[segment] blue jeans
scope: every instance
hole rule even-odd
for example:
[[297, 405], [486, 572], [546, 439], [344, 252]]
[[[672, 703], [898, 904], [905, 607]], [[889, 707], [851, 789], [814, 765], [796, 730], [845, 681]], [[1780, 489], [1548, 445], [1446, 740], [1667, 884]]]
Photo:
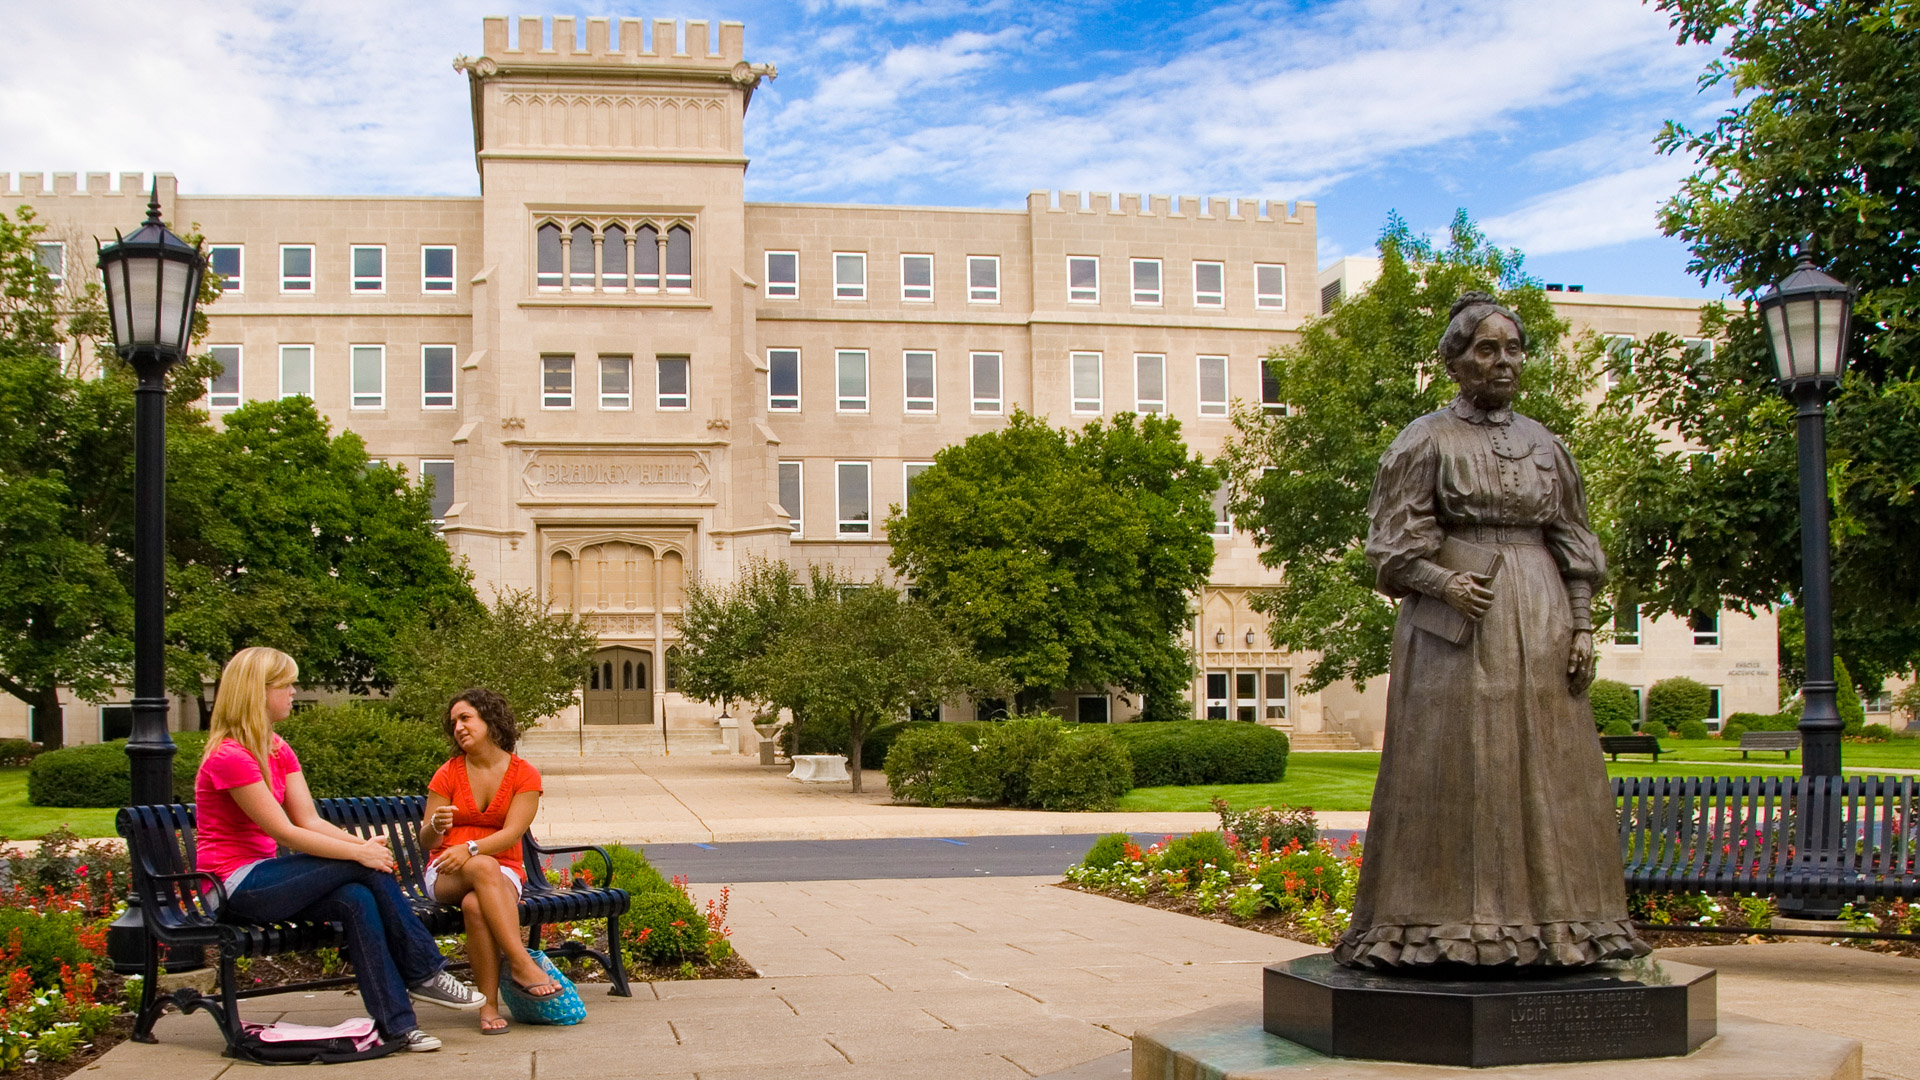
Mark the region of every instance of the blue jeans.
[[384, 1038], [403, 1036], [419, 1026], [406, 989], [432, 979], [447, 965], [431, 935], [413, 912], [394, 876], [352, 862], [293, 853], [256, 864], [229, 897], [228, 913], [241, 920], [268, 923], [299, 919], [334, 922], [343, 925], [358, 987], [364, 1003]]

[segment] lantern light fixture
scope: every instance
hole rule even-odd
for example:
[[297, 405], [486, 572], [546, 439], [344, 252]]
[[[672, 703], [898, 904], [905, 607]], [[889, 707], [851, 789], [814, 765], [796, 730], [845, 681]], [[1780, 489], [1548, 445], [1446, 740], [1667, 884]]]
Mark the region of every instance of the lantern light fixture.
[[1838, 383], [1844, 369], [1854, 289], [1815, 267], [1806, 247], [1801, 249], [1795, 269], [1756, 302], [1767, 330], [1766, 338], [1782, 388], [1790, 393], [1804, 386], [1827, 387]]

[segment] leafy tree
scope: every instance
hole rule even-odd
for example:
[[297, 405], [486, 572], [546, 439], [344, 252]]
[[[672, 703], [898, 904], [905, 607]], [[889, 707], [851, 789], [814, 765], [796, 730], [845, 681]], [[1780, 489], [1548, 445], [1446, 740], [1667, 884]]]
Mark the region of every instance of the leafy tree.
[[1529, 339], [1521, 391], [1513, 406], [1579, 446], [1589, 417], [1579, 395], [1591, 384], [1597, 341], [1569, 354], [1561, 346], [1566, 330], [1538, 284], [1521, 272], [1522, 254], [1490, 245], [1463, 212], [1454, 217], [1446, 248], [1414, 234], [1398, 216], [1390, 217], [1379, 241], [1381, 276], [1366, 290], [1307, 323], [1298, 342], [1269, 354], [1266, 369], [1283, 410], [1238, 405], [1222, 463], [1232, 483], [1234, 517], [1259, 543], [1262, 564], [1283, 571], [1281, 584], [1256, 594], [1251, 604], [1269, 618], [1274, 645], [1318, 654], [1301, 685], [1312, 691], [1344, 678], [1363, 683], [1388, 670], [1396, 607], [1375, 589], [1375, 575], [1363, 556], [1367, 504], [1382, 452], [1409, 422], [1446, 405], [1457, 393], [1435, 349], [1454, 301], [1469, 289], [1490, 290], [1524, 321]]
[[430, 616], [416, 620], [401, 630], [394, 644], [394, 689], [390, 705], [401, 714], [437, 721], [455, 693], [473, 686], [486, 687], [504, 696], [522, 725], [529, 727], [575, 703], [577, 695], [589, 672], [599, 640], [571, 614], [556, 614], [529, 589], [496, 591], [492, 605], [449, 603]]
[[[1691, 155], [1700, 165], [1661, 212], [1664, 231], [1689, 243], [1692, 272], [1750, 297], [1791, 270], [1797, 247], [1809, 241], [1824, 268], [1860, 289], [1849, 347], [1850, 369], [1830, 408], [1828, 488], [1833, 502], [1836, 645], [1870, 685], [1887, 672], [1912, 668], [1920, 653], [1920, 561], [1911, 557], [1912, 536], [1920, 534], [1920, 500], [1913, 499], [1920, 442], [1920, 288], [1911, 270], [1920, 260], [1920, 86], [1911, 60], [1920, 50], [1920, 12], [1903, 0], [1837, 0], [1813, 5], [1790, 0], [1657, 0], [1683, 41], [1712, 42], [1725, 51], [1701, 75], [1702, 90], [1724, 85], [1739, 91], [1733, 105], [1704, 131], [1669, 122], [1658, 143], [1664, 152]], [[1756, 311], [1746, 303], [1704, 314], [1701, 335], [1721, 339], [1710, 354], [1652, 341], [1632, 356], [1632, 378], [1618, 387], [1612, 407], [1623, 414], [1634, 399], [1646, 429], [1678, 434], [1703, 454], [1662, 451], [1657, 434], [1641, 433], [1614, 478], [1618, 571], [1649, 606], [1677, 614], [1722, 603], [1747, 611], [1801, 592], [1793, 409], [1779, 396]]]
[[1176, 419], [1127, 413], [1069, 432], [1017, 409], [1006, 427], [940, 450], [933, 466], [917, 478], [910, 507], [894, 510], [887, 524], [894, 568], [913, 581], [915, 592], [964, 634], [982, 656], [1001, 665], [1026, 705], [1066, 688], [1114, 685], [1145, 696], [1146, 720], [1177, 719], [1187, 715], [1181, 703], [1195, 668], [1181, 637], [1188, 626], [1187, 603], [1206, 582], [1213, 560], [1211, 499], [1220, 475], [1185, 448]]
[[714, 703], [755, 700], [756, 687], [748, 680], [748, 664], [766, 655], [775, 640], [792, 625], [807, 592], [790, 563], [751, 557], [737, 579], [728, 583], [695, 576], [688, 582], [682, 612], [675, 619], [682, 638], [677, 669], [679, 691], [693, 700]]

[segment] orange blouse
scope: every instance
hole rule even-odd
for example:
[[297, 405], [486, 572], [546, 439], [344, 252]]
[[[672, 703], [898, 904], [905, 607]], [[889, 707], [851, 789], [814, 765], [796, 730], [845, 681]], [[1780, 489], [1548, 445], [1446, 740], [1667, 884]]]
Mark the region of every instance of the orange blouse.
[[[542, 781], [537, 769], [523, 758], [513, 755], [492, 800], [485, 808], [478, 807], [469, 781], [466, 757], [462, 755], [451, 759], [438, 770], [428, 785], [430, 791], [446, 796], [454, 808], [454, 822], [430, 855], [430, 859], [436, 859], [451, 847], [473, 840], [482, 840], [505, 827], [507, 815], [513, 800], [520, 793], [542, 791]], [[498, 862], [514, 870], [522, 880], [527, 880], [519, 843], [493, 856]]]

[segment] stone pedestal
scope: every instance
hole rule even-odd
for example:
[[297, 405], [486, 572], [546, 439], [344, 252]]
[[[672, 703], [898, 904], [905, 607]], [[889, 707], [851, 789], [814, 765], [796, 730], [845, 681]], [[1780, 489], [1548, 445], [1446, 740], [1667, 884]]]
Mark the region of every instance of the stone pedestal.
[[1268, 966], [1264, 976], [1264, 1027], [1267, 1032], [1331, 1056], [1458, 1066], [1488, 1066], [1675, 1056], [1695, 1051], [1715, 1034], [1715, 977], [1711, 969], [1647, 959], [1565, 970], [1447, 968], [1385, 972], [1344, 968], [1320, 954]]

